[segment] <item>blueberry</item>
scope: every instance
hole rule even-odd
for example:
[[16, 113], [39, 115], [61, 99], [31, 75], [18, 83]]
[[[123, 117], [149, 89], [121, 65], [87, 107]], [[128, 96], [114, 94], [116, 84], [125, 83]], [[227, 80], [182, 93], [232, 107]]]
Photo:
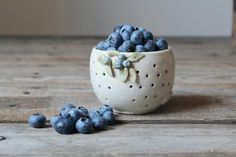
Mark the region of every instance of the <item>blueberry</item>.
[[123, 60], [127, 59], [126, 55], [125, 55], [121, 53], [120, 52], [117, 56], [117, 57], [119, 60]]
[[58, 121], [55, 123], [54, 127], [55, 131], [61, 134], [71, 134], [75, 132], [75, 122], [71, 117], [67, 116], [65, 117], [60, 117]]
[[46, 122], [46, 118], [43, 114], [39, 113], [35, 113], [37, 114], [33, 114], [32, 117], [31, 115], [28, 121], [29, 125], [34, 128], [43, 128], [44, 127]]
[[75, 121], [76, 121], [81, 117], [82, 117], [79, 110], [75, 108], [72, 108], [68, 113], [69, 116]]
[[103, 55], [101, 58], [101, 62], [106, 65], [110, 65], [112, 63], [112, 59], [108, 56]]
[[60, 118], [60, 116], [56, 115], [54, 116], [50, 119], [50, 123], [53, 128], [54, 128], [55, 124]]
[[123, 66], [126, 68], [130, 68], [132, 63], [130, 60], [126, 60], [123, 62]]
[[72, 104], [64, 104], [64, 105], [61, 110], [62, 111], [66, 109], [77, 108]]
[[147, 31], [143, 31], [144, 38], [146, 41], [149, 40], [153, 40], [153, 34], [151, 32]]
[[99, 108], [99, 112], [102, 116], [106, 111], [110, 111], [113, 112], [113, 110], [110, 105], [105, 104], [103, 105]]
[[156, 46], [154, 41], [152, 40], [148, 40], [144, 46], [144, 48], [148, 51], [155, 51], [156, 50]]
[[87, 115], [88, 113], [88, 109], [84, 108], [86, 107], [80, 106], [79, 105], [78, 110], [82, 113], [83, 113]]
[[134, 43], [133, 43], [129, 40], [125, 41], [123, 43], [118, 49], [119, 52], [134, 52], [135, 48]]
[[140, 27], [137, 27], [136, 30], [139, 30], [143, 32], [145, 31], [145, 29]]
[[131, 36], [129, 32], [125, 30], [125, 32], [124, 30], [121, 34], [123, 41], [130, 40], [130, 36]]
[[114, 63], [114, 68], [117, 69], [122, 69], [123, 67], [123, 63], [122, 65], [123, 61], [124, 60], [118, 59], [116, 59]]
[[94, 117], [92, 120], [91, 118], [92, 124], [94, 129], [98, 130], [102, 130], [106, 129], [107, 125], [107, 122], [105, 118], [101, 116], [98, 116]]
[[101, 49], [105, 51], [111, 46], [109, 42], [110, 41], [105, 41], [103, 44], [103, 49]]
[[64, 109], [60, 112], [60, 116], [64, 117], [68, 115], [68, 112], [73, 108], [62, 108]]
[[158, 40], [157, 38], [156, 45], [159, 50], [163, 50], [168, 49], [168, 44], [166, 40], [162, 38], [159, 38]]
[[142, 45], [144, 40], [144, 36], [142, 31], [138, 30], [135, 31], [131, 34], [130, 41], [137, 45]]
[[106, 41], [102, 41], [100, 42], [96, 45], [96, 49], [101, 50], [103, 50], [103, 45], [105, 42]]
[[109, 47], [109, 48], [105, 50], [107, 51], [116, 51], [116, 48], [114, 47]]
[[109, 125], [111, 125], [115, 123], [115, 117], [113, 113], [114, 112], [108, 111], [106, 111], [103, 115], [103, 116], [106, 120]]
[[96, 117], [101, 116], [99, 112], [100, 111], [94, 110], [90, 110], [88, 114], [88, 115], [91, 120]]
[[134, 26], [130, 25], [123, 25], [123, 26], [120, 31], [120, 35], [121, 34], [123, 33], [121, 32], [128, 31], [131, 35], [134, 30], [135, 30]]
[[79, 133], [86, 134], [92, 133], [93, 129], [91, 120], [87, 118], [80, 118], [76, 123], [76, 129]]
[[145, 52], [146, 51], [143, 45], [137, 45], [135, 51], [138, 52]]
[[123, 26], [124, 25], [116, 25], [113, 30], [113, 32], [121, 33], [120, 32], [120, 31]]
[[118, 48], [122, 43], [123, 41], [122, 36], [118, 33], [114, 32], [110, 34], [108, 38], [109, 45], [112, 47]]

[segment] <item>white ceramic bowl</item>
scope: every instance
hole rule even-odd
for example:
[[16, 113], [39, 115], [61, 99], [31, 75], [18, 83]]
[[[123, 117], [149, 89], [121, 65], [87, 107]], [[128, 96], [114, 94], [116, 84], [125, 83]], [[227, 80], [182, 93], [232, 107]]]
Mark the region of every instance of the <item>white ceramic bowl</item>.
[[[174, 83], [175, 73], [175, 61], [173, 53], [171, 48], [161, 51], [148, 52], [136, 53], [134, 54], [138, 54], [145, 55], [140, 60], [136, 62], [132, 62], [133, 68], [136, 72], [136, 80], [129, 78], [125, 81], [121, 81], [120, 76], [120, 71], [112, 68], [113, 76], [109, 75], [108, 66], [103, 64], [99, 62], [100, 58], [104, 55], [108, 56], [114, 52], [101, 51], [93, 48], [90, 58], [90, 74], [92, 86], [97, 97], [102, 103], [111, 105], [114, 109], [116, 111], [120, 113], [131, 114], [142, 114], [154, 111], [161, 105], [166, 103], [170, 98], [172, 94], [172, 88]], [[121, 52], [128, 57], [134, 53], [127, 53]], [[113, 63], [116, 56], [112, 56]], [[131, 74], [128, 75], [131, 77]]]

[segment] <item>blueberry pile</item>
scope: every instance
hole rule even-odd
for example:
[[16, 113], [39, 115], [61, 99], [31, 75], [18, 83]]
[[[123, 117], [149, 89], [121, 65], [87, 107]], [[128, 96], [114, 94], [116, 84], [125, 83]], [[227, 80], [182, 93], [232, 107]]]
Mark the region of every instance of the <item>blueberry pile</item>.
[[[87, 134], [91, 133], [95, 130], [98, 131], [107, 129], [107, 125], [113, 125], [115, 121], [115, 116], [113, 113], [113, 109], [108, 105], [103, 105], [98, 109], [100, 110], [88, 110], [84, 107], [81, 106], [77, 108], [72, 104], [65, 104], [61, 110], [59, 115], [54, 116], [50, 119], [50, 123], [52, 127], [53, 127], [55, 131], [61, 134], [69, 134], [78, 133]], [[37, 113], [31, 116], [28, 121], [29, 125], [34, 128], [41, 128], [45, 127], [46, 119], [46, 118], [43, 114]]]
[[106, 40], [100, 42], [96, 45], [96, 49], [102, 50], [105, 51], [110, 51], [112, 50], [122, 52], [143, 52], [158, 51], [168, 49], [168, 44], [166, 40], [162, 38], [153, 39], [153, 34], [147, 30], [143, 28], [135, 27], [131, 25], [117, 25], [113, 30], [113, 31], [108, 37]]

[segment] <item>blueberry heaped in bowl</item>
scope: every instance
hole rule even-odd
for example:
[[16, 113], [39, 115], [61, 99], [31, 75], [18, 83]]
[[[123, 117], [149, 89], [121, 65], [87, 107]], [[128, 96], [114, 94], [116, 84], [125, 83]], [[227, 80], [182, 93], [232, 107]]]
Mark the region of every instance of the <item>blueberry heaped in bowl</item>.
[[113, 30], [113, 31], [108, 37], [108, 38], [103, 41], [99, 42], [96, 46], [96, 49], [105, 51], [109, 51], [130, 52], [144, 52], [157, 51], [164, 50], [168, 49], [168, 45], [167, 41], [163, 38], [159, 38], [155, 39], [153, 38], [153, 34], [149, 31], [143, 28], [135, 27], [131, 25], [117, 25]]
[[[152, 33], [148, 30], [130, 25], [117, 25], [113, 30], [113, 31], [105, 40], [98, 43], [92, 50], [90, 58], [90, 75], [92, 86], [96, 95], [101, 102], [105, 104], [108, 103], [116, 111], [120, 113], [131, 114], [142, 114], [154, 111], [157, 108], [161, 105], [166, 103], [170, 98], [172, 94], [172, 88], [174, 83], [175, 73], [175, 62], [174, 55], [166, 40], [163, 38], [154, 38]], [[104, 115], [108, 119], [112, 119], [112, 117], [108, 112]]]

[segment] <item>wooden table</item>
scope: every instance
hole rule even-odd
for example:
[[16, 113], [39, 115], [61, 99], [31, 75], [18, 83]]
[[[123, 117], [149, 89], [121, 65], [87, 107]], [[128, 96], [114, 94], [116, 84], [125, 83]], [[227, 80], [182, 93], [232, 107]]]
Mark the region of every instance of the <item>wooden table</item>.
[[73, 135], [58, 135], [52, 128], [38, 129], [30, 128], [25, 122], [31, 113], [40, 112], [46, 114], [48, 118], [57, 113], [62, 104], [69, 102], [91, 108], [97, 108], [100, 104], [93, 92], [89, 78], [89, 59], [91, 48], [99, 39], [71, 39], [65, 38], [61, 39], [23, 38], [0, 39], [0, 136], [5, 136], [6, 140], [0, 141], [0, 156], [4, 157], [11, 156], [21, 157], [30, 156], [55, 156], [59, 157], [70, 156], [105, 156], [109, 157], [116, 156], [147, 156], [151, 157], [162, 156], [168, 157], [177, 156], [211, 157], [236, 156], [236, 106], [236, 42], [231, 39], [170, 39], [170, 44], [174, 50], [176, 58], [176, 75], [173, 98], [165, 105], [159, 108], [156, 112], [146, 115], [118, 115], [118, 125], [110, 127], [107, 131], [86, 135], [77, 134]]

